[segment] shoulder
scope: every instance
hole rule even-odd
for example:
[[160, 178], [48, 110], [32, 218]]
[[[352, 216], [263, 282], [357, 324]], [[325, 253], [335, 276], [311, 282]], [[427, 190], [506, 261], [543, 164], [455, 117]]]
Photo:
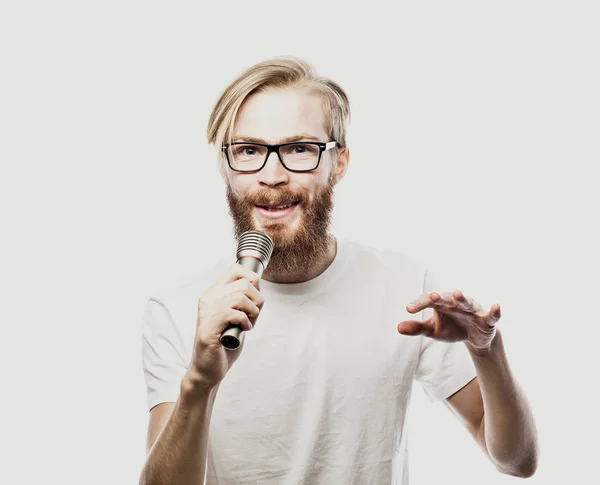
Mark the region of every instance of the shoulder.
[[168, 339], [172, 345], [187, 345], [189, 352], [194, 339], [198, 307], [198, 300], [225, 270], [230, 261], [223, 259], [217, 262], [201, 268], [195, 271], [181, 275], [165, 283], [159, 288], [149, 294], [146, 302], [146, 306], [142, 320], [142, 330], [147, 340], [156, 343], [157, 339]]

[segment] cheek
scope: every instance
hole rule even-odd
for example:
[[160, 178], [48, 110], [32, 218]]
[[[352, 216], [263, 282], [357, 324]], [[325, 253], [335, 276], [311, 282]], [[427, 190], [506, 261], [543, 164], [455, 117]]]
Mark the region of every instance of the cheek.
[[328, 178], [328, 174], [323, 171], [319, 171], [318, 173], [314, 173], [311, 177], [306, 177], [306, 178], [297, 180], [298, 185], [306, 192], [309, 194], [311, 201], [318, 191], [323, 188], [327, 185]]
[[229, 179], [229, 185], [231, 190], [236, 196], [241, 197], [243, 196], [252, 190], [252, 181], [246, 177], [234, 176]]
[[319, 177], [318, 180], [313, 180], [313, 183], [309, 184], [307, 187], [307, 189], [311, 195], [311, 198], [313, 198], [321, 191], [326, 188], [327, 184], [327, 179], [324, 177]]

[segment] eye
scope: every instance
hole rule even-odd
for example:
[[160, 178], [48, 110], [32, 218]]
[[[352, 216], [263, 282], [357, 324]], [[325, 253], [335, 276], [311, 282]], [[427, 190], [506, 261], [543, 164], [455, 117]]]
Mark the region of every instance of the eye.
[[258, 146], [247, 144], [242, 144], [238, 145], [232, 145], [232, 151], [235, 157], [254, 157], [264, 152], [263, 148]]
[[294, 143], [286, 146], [282, 148], [284, 153], [288, 155], [299, 156], [308, 156], [312, 157], [318, 154], [319, 150], [318, 146], [310, 143]]

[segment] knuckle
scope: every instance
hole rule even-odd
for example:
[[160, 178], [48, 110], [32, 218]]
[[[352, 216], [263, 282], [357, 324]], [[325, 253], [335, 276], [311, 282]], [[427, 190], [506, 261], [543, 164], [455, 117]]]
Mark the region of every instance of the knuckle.
[[245, 277], [252, 286], [254, 286], [258, 284], [258, 275], [255, 273], [251, 271], [249, 271], [245, 276]]
[[235, 322], [239, 324], [242, 324], [248, 321], [248, 318], [245, 312], [241, 311], [238, 311], [234, 310], [235, 314]]
[[216, 312], [214, 316], [216, 321], [220, 323], [221, 322], [227, 319], [229, 315], [228, 316], [228, 311], [224, 310], [219, 310], [221, 311]]
[[219, 323], [222, 323], [221, 324], [226, 322], [230, 323], [234, 323], [237, 321], [236, 318], [236, 314], [234, 310], [233, 309], [229, 309], [229, 310], [223, 312], [221, 318], [219, 319]]

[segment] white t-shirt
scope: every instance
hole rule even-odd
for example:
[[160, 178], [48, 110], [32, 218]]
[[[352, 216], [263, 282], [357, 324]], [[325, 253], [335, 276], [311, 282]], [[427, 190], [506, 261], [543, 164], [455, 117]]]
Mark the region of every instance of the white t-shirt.
[[[222, 382], [216, 397], [210, 425], [206, 477], [206, 485], [295, 485], [408, 484], [408, 472], [405, 421], [413, 380], [419, 381], [431, 401], [445, 399], [476, 377], [474, 366], [463, 343], [448, 344], [417, 336], [405, 336], [398, 333], [397, 324], [403, 320], [428, 318], [432, 313], [430, 309], [413, 316], [404, 307], [426, 291], [451, 291], [456, 288], [439, 288], [423, 264], [397, 251], [380, 251], [355, 242], [339, 240], [336, 258], [326, 271], [313, 280], [295, 284], [277, 284], [262, 280], [260, 284], [265, 303], [254, 329], [246, 333], [243, 351]], [[198, 298], [232, 265], [232, 258], [223, 258], [218, 264], [187, 282], [150, 298], [143, 320], [143, 366], [147, 387], [147, 404], [149, 408], [163, 402], [176, 402], [182, 380], [191, 359], [195, 330]]]

